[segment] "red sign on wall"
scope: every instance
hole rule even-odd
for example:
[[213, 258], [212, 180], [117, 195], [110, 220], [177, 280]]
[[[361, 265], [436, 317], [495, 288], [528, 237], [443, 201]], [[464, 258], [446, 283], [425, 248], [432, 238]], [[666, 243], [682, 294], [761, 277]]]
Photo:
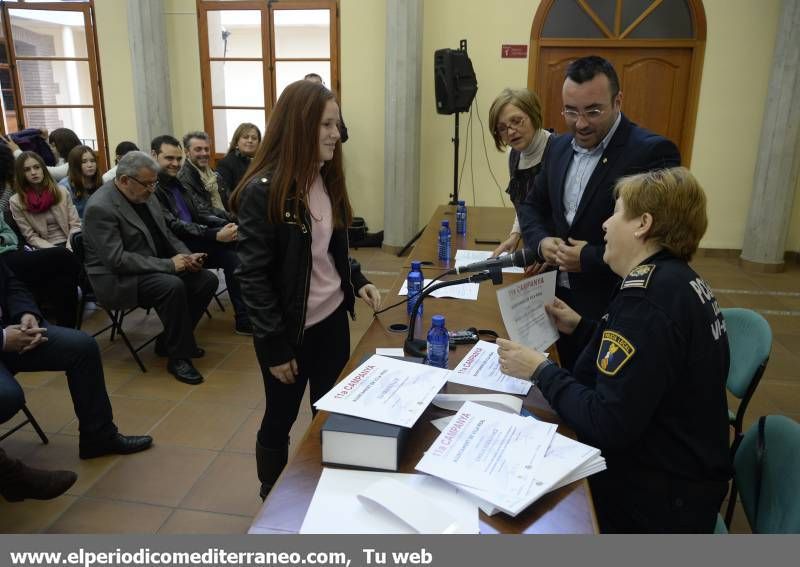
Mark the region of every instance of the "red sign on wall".
[[524, 44], [503, 44], [501, 48], [501, 58], [526, 58], [528, 51], [528, 46]]

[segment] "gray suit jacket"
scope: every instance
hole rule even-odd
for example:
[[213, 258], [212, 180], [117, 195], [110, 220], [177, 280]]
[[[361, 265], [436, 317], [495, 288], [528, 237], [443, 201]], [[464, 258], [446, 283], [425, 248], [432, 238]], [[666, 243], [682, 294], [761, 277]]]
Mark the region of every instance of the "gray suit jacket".
[[[145, 224], [127, 200], [116, 187], [113, 178], [90, 196], [85, 208], [83, 226], [87, 273], [98, 299], [105, 307], [113, 309], [132, 308], [138, 306], [138, 283], [139, 275], [158, 273], [176, 274], [172, 259], [156, 257], [156, 247], [152, 237]], [[155, 197], [151, 196], [146, 205], [166, 240], [174, 249], [174, 254], [190, 254], [188, 247], [167, 229], [160, 207]]]

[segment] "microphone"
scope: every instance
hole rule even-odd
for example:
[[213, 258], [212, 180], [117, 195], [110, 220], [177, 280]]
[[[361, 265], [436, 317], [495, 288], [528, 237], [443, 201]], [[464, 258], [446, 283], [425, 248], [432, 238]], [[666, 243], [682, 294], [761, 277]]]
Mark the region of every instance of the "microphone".
[[478, 262], [455, 268], [453, 272], [457, 274], [468, 272], [478, 272], [487, 270], [498, 269], [509, 267], [519, 267], [524, 268], [537, 262], [537, 254], [531, 249], [521, 249], [511, 254], [505, 254], [495, 258], [491, 258], [484, 261]]

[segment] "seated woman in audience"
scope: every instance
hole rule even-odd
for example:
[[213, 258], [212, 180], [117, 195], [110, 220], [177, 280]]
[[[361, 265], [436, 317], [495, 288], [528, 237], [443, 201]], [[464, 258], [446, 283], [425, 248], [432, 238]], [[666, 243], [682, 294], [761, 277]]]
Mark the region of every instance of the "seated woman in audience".
[[16, 229], [6, 222], [6, 215], [10, 216], [8, 198], [13, 195], [14, 171], [14, 158], [9, 148], [0, 144], [0, 184], [3, 188], [3, 194], [0, 202], [0, 255], [7, 265], [41, 302], [47, 317], [65, 327], [74, 327], [76, 323], [78, 300], [77, 288], [81, 269], [80, 264], [72, 253], [63, 247], [55, 247], [33, 250], [21, 246]]
[[[46, 129], [40, 129], [41, 135], [47, 142], [56, 160], [56, 165], [52, 166], [46, 166], [48, 171], [55, 181], [59, 181], [67, 176], [68, 172], [69, 166], [65, 159], [60, 156], [68, 154], [60, 154], [58, 149], [54, 143], [54, 140], [58, 140], [60, 147], [68, 152], [73, 146], [76, 139], [79, 146], [80, 141], [72, 131], [67, 129], [57, 129], [50, 135]], [[20, 156], [23, 151], [10, 136], [0, 137], [0, 139], [3, 143], [12, 150], [14, 158]]]
[[86, 202], [91, 194], [102, 185], [102, 178], [98, 168], [96, 154], [92, 148], [81, 144], [71, 150], [67, 160], [69, 167], [69, 175], [58, 183], [70, 192], [73, 202], [80, 218], [83, 219], [83, 212]]
[[228, 201], [229, 197], [241, 180], [250, 164], [261, 141], [261, 133], [257, 126], [251, 123], [242, 123], [235, 130], [228, 152], [224, 158], [217, 163], [217, 171], [221, 176], [224, 187], [219, 188], [226, 193], [221, 196], [225, 207], [229, 208]]
[[26, 242], [30, 246], [37, 249], [48, 248], [55, 246], [64, 246], [71, 250], [70, 238], [73, 234], [81, 231], [81, 222], [74, 204], [68, 191], [63, 187], [58, 186], [50, 175], [41, 157], [34, 152], [24, 152], [15, 159], [15, 193], [10, 200], [10, 206], [13, 218]]
[[[532, 189], [535, 178], [541, 168], [542, 158], [550, 133], [542, 128], [542, 114], [540, 99], [534, 92], [527, 89], [516, 89], [506, 88], [494, 99], [489, 112], [489, 128], [497, 149], [502, 152], [509, 148], [509, 184], [506, 190], [515, 208], [521, 203]], [[492, 255], [513, 251], [521, 241], [521, 230], [516, 216], [507, 239], [496, 248]]]
[[587, 321], [558, 298], [546, 308], [560, 331], [589, 341], [571, 372], [553, 365], [543, 354], [510, 341], [497, 339], [499, 359], [503, 373], [532, 381], [550, 405], [581, 440], [602, 450], [608, 469], [589, 478], [601, 531], [634, 533], [647, 532], [689, 533], [714, 531], [718, 510], [726, 493], [731, 472], [728, 433], [728, 415], [725, 386], [729, 367], [729, 348], [725, 322], [710, 287], [688, 264], [707, 228], [706, 195], [692, 174], [685, 168], [671, 168], [622, 178], [616, 185], [616, 205], [612, 216], [604, 224], [606, 245], [603, 259], [623, 280], [603, 319], [597, 322]]

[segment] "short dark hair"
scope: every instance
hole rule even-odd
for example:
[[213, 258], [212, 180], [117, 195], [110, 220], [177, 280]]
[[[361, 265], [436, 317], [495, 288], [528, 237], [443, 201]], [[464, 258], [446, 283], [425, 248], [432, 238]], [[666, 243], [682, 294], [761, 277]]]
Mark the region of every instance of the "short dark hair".
[[122, 141], [116, 146], [115, 151], [115, 155], [119, 157], [123, 156], [127, 153], [131, 151], [138, 151], [139, 149], [136, 144], [130, 141]]
[[164, 144], [174, 146], [181, 148], [181, 144], [178, 139], [171, 135], [166, 134], [155, 137], [151, 142], [151, 151], [155, 152], [156, 156], [160, 153], [161, 147]]
[[324, 83], [324, 82], [323, 78], [319, 74], [312, 72], [313, 73], [309, 73], [304, 76], [304, 80], [317, 79], [321, 82]]
[[203, 140], [210, 143], [209, 135], [205, 132], [201, 131], [191, 131], [186, 134], [183, 138], [183, 144], [185, 148], [189, 148], [192, 139], [196, 139]]
[[617, 96], [620, 90], [620, 85], [618, 76], [612, 64], [604, 58], [597, 56], [587, 56], [574, 60], [566, 69], [565, 77], [579, 84], [592, 80], [596, 75], [601, 74], [605, 75], [608, 79], [611, 91], [612, 99]]

